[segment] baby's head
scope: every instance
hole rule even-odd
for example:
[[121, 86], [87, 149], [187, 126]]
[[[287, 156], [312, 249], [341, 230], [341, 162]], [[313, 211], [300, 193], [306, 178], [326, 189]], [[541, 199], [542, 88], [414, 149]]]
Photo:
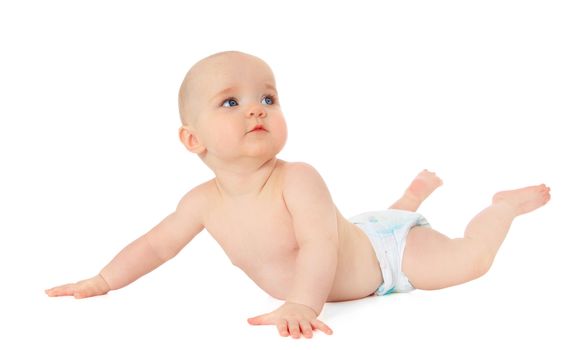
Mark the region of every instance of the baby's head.
[[[240, 52], [229, 51], [215, 54], [200, 60], [188, 71], [180, 88], [179, 97], [179, 108], [182, 125], [179, 131], [180, 139], [187, 149], [197, 154], [208, 165], [213, 169], [220, 165], [271, 159], [282, 149], [287, 138], [287, 130], [283, 114], [280, 108], [273, 72], [264, 61], [254, 56]], [[263, 125], [264, 131], [252, 131], [257, 125]]]

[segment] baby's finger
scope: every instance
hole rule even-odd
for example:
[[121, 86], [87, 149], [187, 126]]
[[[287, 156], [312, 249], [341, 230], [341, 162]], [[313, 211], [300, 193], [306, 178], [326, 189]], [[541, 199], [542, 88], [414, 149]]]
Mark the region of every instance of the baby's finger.
[[329, 327], [325, 324], [319, 320], [315, 319], [316, 320], [311, 321], [311, 323], [315, 328], [320, 330], [329, 335], [330, 335], [333, 333], [330, 327]]
[[55, 287], [45, 290], [45, 293], [49, 296], [56, 296], [56, 294], [61, 292], [61, 290], [66, 286], [64, 285]]
[[300, 338], [300, 330], [299, 325], [297, 320], [289, 320], [288, 323], [289, 332], [292, 336], [294, 338]]
[[74, 284], [67, 284], [61, 286], [55, 287], [45, 291], [47, 295], [51, 297], [66, 296], [72, 296], [75, 290], [74, 286], [76, 285]]
[[277, 322], [277, 327], [279, 332], [281, 336], [285, 337], [289, 336], [287, 321], [284, 319], [282, 319]]
[[312, 338], [313, 333], [312, 332], [312, 328], [310, 322], [306, 320], [302, 320], [301, 322], [300, 320], [300, 327], [303, 334], [306, 338]]

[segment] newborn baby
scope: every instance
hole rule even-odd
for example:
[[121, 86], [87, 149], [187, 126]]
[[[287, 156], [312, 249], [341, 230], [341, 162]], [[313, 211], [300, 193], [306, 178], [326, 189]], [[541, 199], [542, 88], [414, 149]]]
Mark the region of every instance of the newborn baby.
[[196, 154], [212, 170], [216, 177], [197, 186], [184, 195], [173, 212], [148, 232], [127, 246], [96, 276], [86, 280], [53, 288], [46, 291], [49, 296], [91, 297], [124, 287], [172, 258], [204, 228], [221, 246], [232, 262], [241, 269], [261, 288], [272, 296], [285, 301], [277, 310], [247, 320], [252, 325], [275, 325], [282, 336], [311, 337], [315, 329], [332, 334], [331, 328], [317, 318], [326, 302], [343, 301], [416, 289], [431, 290], [457, 285], [475, 279], [487, 272], [514, 218], [538, 208], [550, 199], [549, 188], [543, 185], [495, 193], [491, 205], [476, 215], [469, 223], [462, 238], [451, 239], [431, 228], [425, 218], [415, 212], [423, 200], [442, 183], [434, 173], [424, 170], [414, 179], [401, 198], [388, 209], [363, 213], [347, 220], [336, 207], [324, 181], [315, 168], [303, 162], [287, 162], [276, 157], [286, 143], [287, 131], [272, 71], [263, 60], [248, 54], [230, 51], [207, 57], [195, 64], [186, 75], [179, 91], [179, 107], [182, 124], [179, 130], [180, 140], [188, 150]]

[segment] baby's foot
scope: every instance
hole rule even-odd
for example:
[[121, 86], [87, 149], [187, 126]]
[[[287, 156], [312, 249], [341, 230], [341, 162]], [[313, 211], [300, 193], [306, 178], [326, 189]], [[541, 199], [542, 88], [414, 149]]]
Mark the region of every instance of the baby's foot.
[[543, 184], [536, 186], [532, 186], [519, 189], [499, 192], [494, 195], [492, 201], [493, 204], [498, 204], [503, 203], [511, 206], [517, 216], [527, 213], [536, 209], [547, 203], [550, 199], [550, 188]]
[[436, 176], [434, 172], [430, 172], [426, 169], [425, 169], [417, 175], [405, 192], [405, 196], [412, 198], [420, 202], [424, 201], [434, 190], [443, 184], [442, 180], [437, 176]]

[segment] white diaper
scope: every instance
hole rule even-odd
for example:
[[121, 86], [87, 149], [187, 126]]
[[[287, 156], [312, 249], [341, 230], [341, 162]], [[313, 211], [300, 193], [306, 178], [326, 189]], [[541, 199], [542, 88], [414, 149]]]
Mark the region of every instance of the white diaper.
[[393, 292], [408, 292], [415, 289], [402, 271], [402, 260], [407, 236], [410, 229], [415, 226], [430, 226], [426, 219], [421, 215], [415, 212], [393, 209], [386, 210], [367, 212], [353, 217], [348, 220], [362, 229], [370, 239], [381, 268], [383, 278], [383, 282], [374, 293], [377, 295], [384, 295]]

